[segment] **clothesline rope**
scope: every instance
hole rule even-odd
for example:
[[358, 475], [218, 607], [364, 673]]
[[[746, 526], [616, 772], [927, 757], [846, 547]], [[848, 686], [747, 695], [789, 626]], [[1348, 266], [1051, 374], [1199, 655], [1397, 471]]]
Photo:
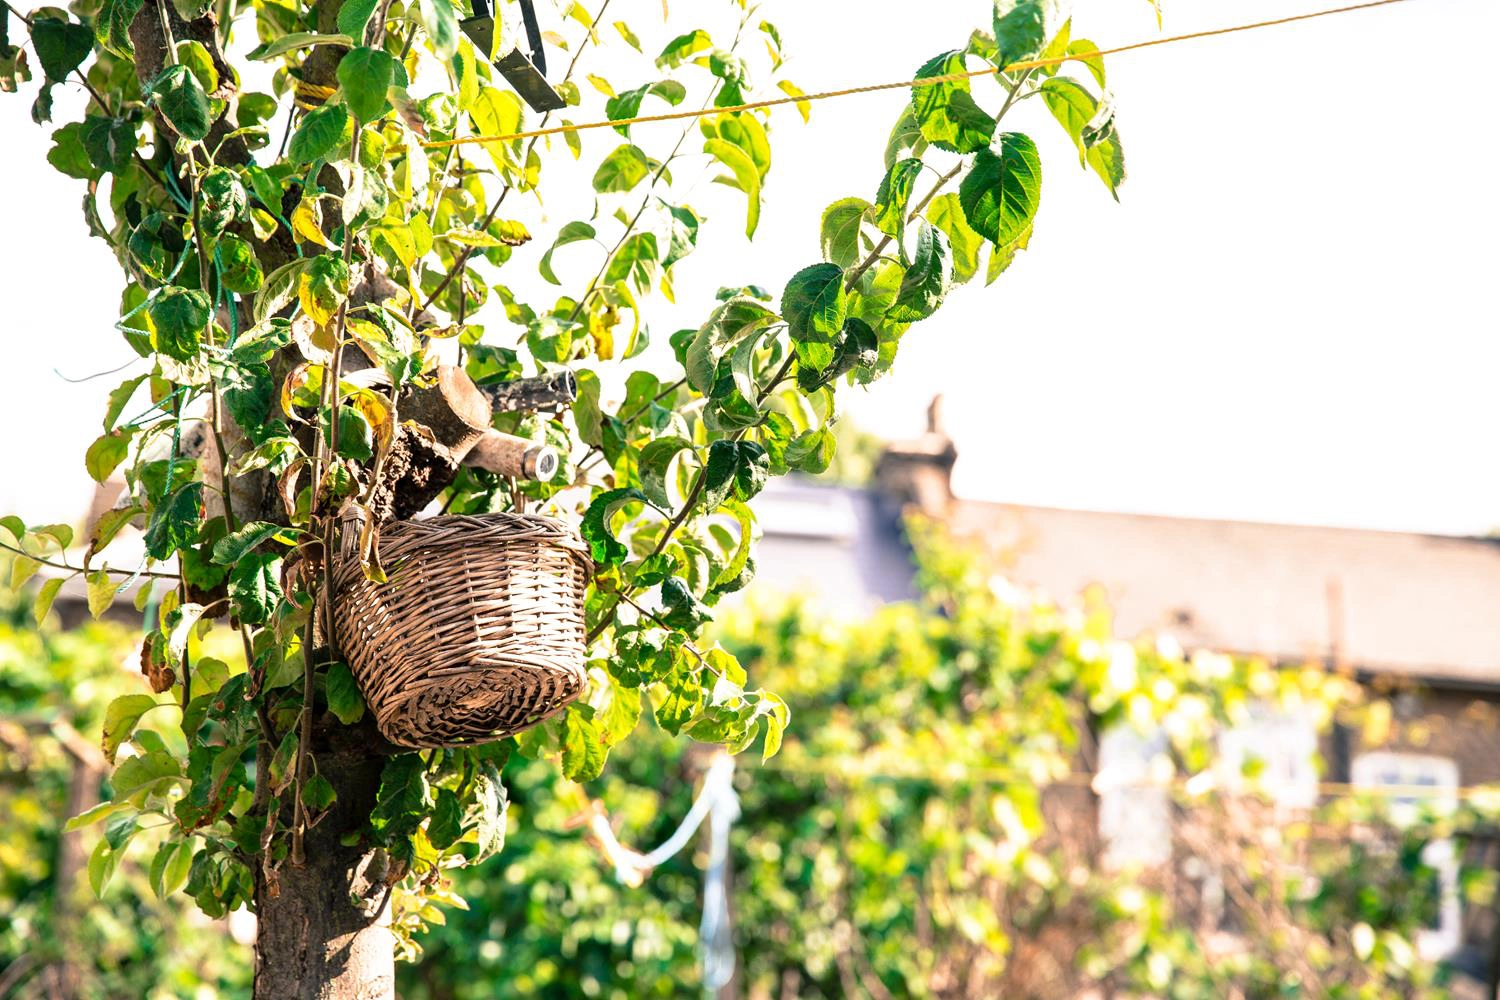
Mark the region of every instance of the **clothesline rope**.
[[1014, 62], [1001, 68], [989, 67], [979, 70], [894, 82], [872, 84], [815, 93], [772, 98], [729, 106], [687, 110], [584, 123], [569, 123], [545, 128], [504, 134], [467, 136], [421, 142], [424, 148], [445, 148], [464, 144], [513, 141], [596, 129], [675, 121], [777, 107], [912, 87], [960, 82], [998, 74], [1056, 66], [1072, 61], [1083, 61], [1158, 46], [1276, 26], [1403, 3], [1411, 0], [1371, 0], [1363, 3], [1286, 16], [1273, 19], [1146, 40], [1110, 48]]

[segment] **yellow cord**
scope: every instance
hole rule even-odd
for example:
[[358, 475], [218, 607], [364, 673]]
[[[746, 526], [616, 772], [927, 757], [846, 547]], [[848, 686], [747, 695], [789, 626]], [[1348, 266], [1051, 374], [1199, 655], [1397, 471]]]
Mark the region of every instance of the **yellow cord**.
[[297, 79], [294, 83], [294, 101], [296, 105], [304, 110], [313, 110], [319, 107], [337, 92], [336, 88], [317, 84]]
[[1053, 57], [1015, 62], [1000, 69], [989, 67], [979, 70], [898, 82], [876, 84], [811, 94], [773, 98], [731, 106], [680, 111], [614, 120], [562, 125], [534, 130], [492, 136], [470, 136], [422, 142], [424, 148], [444, 148], [463, 144], [508, 141], [620, 126], [664, 122], [740, 112], [918, 86], [958, 82], [991, 75], [1060, 65], [1069, 61], [1081, 61], [1161, 45], [1263, 28], [1401, 3], [1408, 0], [1371, 0], [1356, 5], [1327, 9], [1275, 19], [1148, 40], [1112, 48]]

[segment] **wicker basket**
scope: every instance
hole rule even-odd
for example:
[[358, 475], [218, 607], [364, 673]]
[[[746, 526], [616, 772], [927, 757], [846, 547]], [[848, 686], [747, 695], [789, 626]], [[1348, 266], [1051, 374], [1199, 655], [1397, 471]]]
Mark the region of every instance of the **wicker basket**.
[[[378, 547], [389, 581], [381, 585], [368, 580], [350, 551], [338, 563], [334, 620], [340, 644], [383, 736], [397, 744], [410, 747], [447, 747], [498, 740], [547, 719], [580, 695], [585, 683], [584, 594], [590, 566], [587, 547], [575, 531], [560, 521], [537, 515], [502, 513], [478, 516], [441, 516], [425, 520], [395, 522], [383, 527]], [[345, 542], [359, 534], [345, 526]]]

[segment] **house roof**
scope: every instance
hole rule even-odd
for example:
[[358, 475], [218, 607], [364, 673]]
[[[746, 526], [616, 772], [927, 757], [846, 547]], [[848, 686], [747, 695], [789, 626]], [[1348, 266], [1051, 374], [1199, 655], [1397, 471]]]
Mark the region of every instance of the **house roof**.
[[1200, 646], [1289, 660], [1340, 655], [1343, 662], [1366, 671], [1440, 681], [1500, 686], [1500, 543], [1487, 539], [1082, 511], [953, 500], [943, 518], [958, 535], [982, 540], [1007, 576], [1064, 598], [1097, 583], [1107, 590], [1120, 633], [1169, 632], [1189, 647]]

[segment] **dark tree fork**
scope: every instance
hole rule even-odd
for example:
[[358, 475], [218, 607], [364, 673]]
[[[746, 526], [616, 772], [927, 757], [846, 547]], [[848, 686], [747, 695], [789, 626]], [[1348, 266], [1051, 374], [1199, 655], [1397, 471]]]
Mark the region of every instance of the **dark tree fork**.
[[[755, 237], [771, 168], [771, 113], [741, 107], [760, 93], [802, 94], [784, 75], [781, 32], [741, 1], [675, 6], [656, 57], [607, 0], [564, 10], [569, 64], [549, 77], [573, 121], [607, 118], [618, 125], [542, 144], [538, 135], [455, 147], [448, 138], [507, 135], [538, 125], [464, 36], [451, 0], [411, 3], [395, 21], [385, 0], [316, 0], [305, 10], [259, 0], [103, 0], [87, 21], [48, 7], [22, 20], [34, 59], [0, 39], [0, 89], [18, 89], [33, 64], [45, 74], [33, 114], [48, 120], [52, 85], [77, 78], [92, 96], [84, 121], [61, 125], [50, 162], [83, 182], [90, 231], [109, 242], [126, 272], [119, 329], [149, 368], [109, 393], [103, 432], [84, 458], [97, 481], [124, 470], [126, 499], [92, 527], [83, 566], [67, 559], [72, 530], [0, 517], [23, 584], [43, 563], [85, 576], [96, 614], [110, 606], [123, 579], [163, 583], [141, 655], [147, 688], [110, 704], [102, 735], [116, 796], [74, 824], [106, 823], [87, 869], [97, 892], [120, 862], [148, 850], [154, 891], [186, 893], [211, 916], [248, 905], [259, 914], [255, 995], [262, 1000], [393, 997], [395, 957], [414, 957], [425, 911], [453, 899], [444, 872], [500, 850], [507, 820], [502, 770], [511, 754], [556, 761], [566, 779], [589, 782], [647, 714], [669, 734], [773, 756], [791, 715], [775, 692], [755, 688], [730, 652], [699, 637], [718, 601], [754, 579], [755, 499], [771, 475], [828, 469], [842, 385], [874, 381], [892, 368], [904, 333], [980, 273], [993, 282], [1028, 244], [1040, 194], [1040, 160], [1029, 136], [1000, 127], [1016, 108], [1045, 106], [1112, 193], [1124, 174], [1111, 103], [1054, 68], [1007, 72], [1002, 67], [1046, 53], [1079, 61], [1102, 90], [1104, 63], [1048, 0], [994, 0], [991, 23], [923, 65], [867, 191], [835, 201], [820, 219], [820, 260], [792, 273], [778, 298], [737, 273], [700, 310], [702, 325], [667, 336], [648, 323], [657, 294], [669, 297], [706, 219], [679, 193], [707, 157]], [[418, 754], [382, 741], [351, 668], [328, 640], [337, 571], [380, 586], [379, 530], [435, 507], [456, 514], [553, 511], [579, 524], [572, 571], [590, 566], [583, 621], [593, 668], [580, 698], [512, 739]], [[506, 284], [515, 248], [531, 241], [554, 158], [589, 157], [596, 212], [556, 226], [537, 265], [558, 296], [526, 303]], [[600, 44], [642, 53], [601, 107], [582, 107], [581, 62]], [[238, 90], [221, 15], [262, 42], [248, 57], [276, 68], [275, 95]], [[110, 563], [110, 541], [128, 524], [142, 525], [150, 564], [138, 574]], [[621, 122], [664, 105], [700, 111], [663, 140]], [[245, 672], [202, 655], [194, 637], [215, 626], [236, 633]], [[665, 379], [639, 359], [652, 340], [682, 368]], [[418, 67], [448, 87], [432, 98], [407, 92]], [[158, 734], [170, 699], [182, 735]], [[40, 590], [39, 615], [56, 595], [56, 579]], [[973, 84], [963, 75], [979, 64], [994, 72]]]

